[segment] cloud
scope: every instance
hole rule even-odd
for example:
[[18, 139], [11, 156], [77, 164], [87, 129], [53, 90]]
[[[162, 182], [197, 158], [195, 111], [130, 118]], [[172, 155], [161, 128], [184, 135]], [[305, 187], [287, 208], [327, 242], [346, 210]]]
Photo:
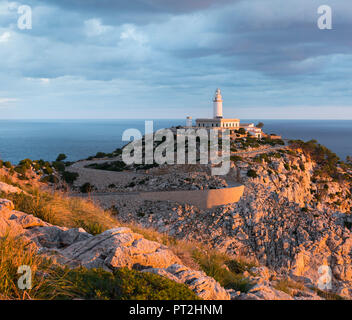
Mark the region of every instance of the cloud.
[[8, 42], [11, 36], [10, 32], [4, 32], [4, 33], [0, 35], [0, 43], [3, 43]]
[[110, 32], [114, 29], [112, 27], [103, 25], [102, 24], [100, 20], [100, 19], [93, 18], [95, 19], [90, 19], [85, 21], [84, 23], [85, 27], [85, 31], [87, 35], [87, 36], [92, 37], [99, 36], [108, 32]]
[[0, 108], [7, 108], [13, 106], [18, 100], [19, 99], [11, 98], [0, 98]]
[[311, 108], [320, 105], [339, 105], [349, 107], [352, 96], [349, 70], [352, 66], [352, 50], [350, 38], [352, 7], [345, 1], [325, 0], [333, 9], [333, 30], [319, 30], [317, 26], [317, 9], [321, 1], [287, 0], [283, 5], [282, 0], [263, 0], [240, 1], [182, 0], [178, 1], [154, 0], [119, 1], [113, 0], [96, 1], [90, 0], [27, 0], [33, 11], [33, 30], [21, 30], [17, 28], [17, 13], [14, 8], [1, 15], [0, 23], [0, 54], [0, 95], [20, 98], [17, 109], [28, 115], [55, 115], [62, 110], [80, 115], [105, 113], [118, 116], [137, 109], [140, 116], [151, 114], [182, 117], [191, 110], [200, 115], [208, 111], [209, 102], [216, 87], [222, 87], [229, 112], [236, 113], [243, 109], [255, 111], [260, 101], [261, 106], [275, 115], [276, 108], [291, 108], [295, 105], [307, 105]]

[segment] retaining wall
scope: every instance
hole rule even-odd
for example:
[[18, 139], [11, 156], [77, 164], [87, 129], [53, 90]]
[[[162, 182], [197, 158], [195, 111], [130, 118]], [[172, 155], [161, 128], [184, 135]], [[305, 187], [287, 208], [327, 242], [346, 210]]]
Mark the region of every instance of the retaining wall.
[[234, 203], [238, 202], [243, 194], [244, 190], [244, 185], [238, 185], [240, 186], [219, 189], [201, 190], [179, 191], [146, 192], [140, 192], [139, 197], [144, 200], [163, 201], [173, 201], [182, 203], [186, 203], [194, 205], [200, 208], [207, 209], [212, 208], [216, 206]]

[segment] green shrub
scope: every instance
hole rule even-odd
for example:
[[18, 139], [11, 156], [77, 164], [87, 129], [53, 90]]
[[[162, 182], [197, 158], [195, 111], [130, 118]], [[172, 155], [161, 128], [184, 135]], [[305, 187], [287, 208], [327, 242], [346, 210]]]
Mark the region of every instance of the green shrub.
[[88, 168], [96, 169], [101, 170], [113, 171], [120, 172], [126, 169], [126, 164], [122, 161], [114, 161], [112, 162], [106, 162], [98, 164], [96, 163], [91, 164], [86, 166]]
[[73, 184], [76, 179], [78, 178], [79, 174], [75, 172], [73, 172], [65, 171], [61, 173], [61, 175], [65, 182], [69, 184]]
[[52, 165], [57, 171], [61, 172], [65, 171], [65, 164], [62, 162], [58, 161], [54, 161], [52, 164]]
[[305, 290], [305, 288], [304, 284], [299, 282], [295, 282], [291, 280], [287, 279], [284, 279], [277, 281], [276, 284], [275, 283], [274, 288], [278, 290], [286, 293], [292, 296], [293, 292], [293, 290], [291, 289]]
[[5, 161], [4, 164], [5, 167], [10, 169], [11, 167], [12, 169], [12, 165], [10, 161]]
[[23, 166], [16, 166], [14, 169], [14, 171], [20, 174], [24, 175], [26, 172], [26, 168]]
[[247, 271], [248, 273], [254, 267], [256, 267], [256, 264], [239, 260], [230, 260], [226, 262], [226, 264], [231, 271], [237, 274], [241, 274]]
[[125, 186], [131, 188], [136, 186], [135, 182], [131, 182], [127, 185]]
[[316, 167], [314, 172], [315, 176], [320, 177], [330, 177], [337, 180], [340, 178], [344, 178], [344, 175], [339, 173], [337, 167], [341, 163], [338, 156], [330, 150], [324, 146], [320, 144], [315, 140], [311, 140], [307, 142], [303, 142], [302, 140], [291, 140], [289, 142], [291, 149], [302, 149], [305, 155], [308, 155], [312, 160], [316, 162], [318, 166]]
[[53, 170], [50, 165], [46, 167], [43, 169], [43, 171], [44, 173], [49, 175], [53, 174]]
[[317, 288], [312, 289], [317, 293], [317, 295], [327, 300], [344, 300], [344, 298], [339, 295], [329, 292], [321, 290]]
[[27, 158], [27, 159], [22, 160], [19, 162], [19, 166], [22, 166], [26, 168], [26, 169], [30, 169], [33, 163], [32, 160], [31, 160]]
[[3, 160], [0, 160], [0, 168], [3, 168], [4, 163]]
[[60, 162], [66, 159], [68, 157], [64, 154], [62, 152], [61, 155], [60, 153], [56, 159], [57, 162]]
[[247, 176], [253, 178], [257, 178], [258, 176], [255, 170], [251, 169], [249, 171], [248, 169]]
[[102, 158], [106, 157], [106, 153], [102, 152], [97, 152], [95, 156], [95, 158]]
[[87, 222], [81, 219], [77, 220], [76, 219], [75, 223], [78, 228], [82, 228], [87, 232], [93, 235], [97, 235], [102, 233], [103, 232], [104, 232], [103, 226], [98, 222], [91, 222], [87, 221]]
[[57, 286], [56, 296], [60, 299], [72, 299], [76, 298], [90, 300], [200, 300], [186, 285], [174, 282], [164, 277], [154, 274], [141, 272], [124, 268], [117, 270], [113, 273], [100, 269], [93, 269], [89, 270], [84, 268], [70, 270], [66, 269], [61, 271], [62, 281], [61, 285]]
[[56, 176], [52, 175], [47, 175], [49, 176], [46, 176], [42, 178], [41, 179], [40, 181], [44, 183], [53, 183], [55, 184], [59, 182], [59, 180]]
[[80, 187], [80, 191], [83, 193], [89, 193], [93, 191], [94, 191], [95, 188], [96, 187], [88, 182], [86, 183], [85, 183]]
[[287, 163], [285, 163], [284, 166], [287, 171], [290, 171], [290, 165]]
[[212, 277], [227, 289], [232, 289], [237, 290], [243, 292], [248, 292], [253, 285], [248, 279], [244, 277], [242, 273], [249, 270], [249, 264], [242, 263], [238, 261], [230, 259], [225, 255], [213, 252], [209, 253], [206, 253], [199, 250], [195, 250], [193, 254], [194, 258], [201, 268], [208, 276]]

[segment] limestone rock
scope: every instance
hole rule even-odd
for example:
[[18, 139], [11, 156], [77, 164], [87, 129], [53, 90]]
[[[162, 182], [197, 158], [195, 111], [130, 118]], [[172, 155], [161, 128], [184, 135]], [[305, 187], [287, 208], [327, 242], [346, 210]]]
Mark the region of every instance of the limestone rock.
[[14, 205], [12, 201], [5, 199], [0, 199], [0, 211], [1, 211], [5, 209], [12, 210], [14, 209]]
[[240, 300], [293, 300], [292, 296], [284, 292], [278, 290], [270, 286], [270, 284], [266, 283], [267, 284], [256, 285], [252, 288], [250, 289], [248, 293], [241, 294], [237, 299]]
[[148, 267], [165, 268], [175, 263], [181, 263], [180, 259], [176, 256], [166, 247], [156, 242], [147, 240], [140, 235], [132, 232], [129, 228], [116, 228], [106, 231], [101, 234], [83, 241], [79, 241], [64, 249], [60, 253], [64, 256], [72, 261], [73, 265], [79, 265], [91, 268], [97, 268], [99, 267], [111, 269], [125, 267], [137, 269], [141, 270]]
[[47, 224], [41, 227], [37, 227], [27, 230], [25, 234], [27, 238], [35, 242], [38, 246], [46, 248], [57, 249], [65, 248], [77, 242], [83, 241], [94, 236], [87, 233], [84, 229], [80, 228], [74, 228], [70, 229], [62, 227], [54, 226]]
[[154, 268], [144, 269], [143, 272], [149, 272], [165, 276], [170, 279], [188, 285], [197, 295], [203, 299], [208, 300], [229, 300], [230, 296], [228, 292], [216, 281], [212, 278], [208, 276], [202, 271], [196, 271], [182, 265], [174, 264], [165, 269], [158, 268]]
[[23, 191], [20, 188], [7, 184], [3, 182], [0, 182], [0, 192], [9, 193], [20, 193]]

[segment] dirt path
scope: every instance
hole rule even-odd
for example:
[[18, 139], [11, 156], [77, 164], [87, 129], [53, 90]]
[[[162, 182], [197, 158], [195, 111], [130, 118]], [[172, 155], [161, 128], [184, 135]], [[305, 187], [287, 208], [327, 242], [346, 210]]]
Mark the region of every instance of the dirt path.
[[143, 173], [127, 172], [117, 172], [113, 171], [101, 170], [89, 168], [85, 168], [87, 165], [95, 163], [102, 163], [110, 161], [115, 161], [118, 159], [110, 158], [112, 159], [94, 160], [85, 160], [77, 162], [67, 168], [67, 171], [76, 172], [80, 175], [73, 185], [80, 186], [87, 182], [95, 186], [100, 190], [106, 189], [109, 185], [113, 184], [123, 186], [128, 185], [134, 179], [143, 177], [148, 175]]

